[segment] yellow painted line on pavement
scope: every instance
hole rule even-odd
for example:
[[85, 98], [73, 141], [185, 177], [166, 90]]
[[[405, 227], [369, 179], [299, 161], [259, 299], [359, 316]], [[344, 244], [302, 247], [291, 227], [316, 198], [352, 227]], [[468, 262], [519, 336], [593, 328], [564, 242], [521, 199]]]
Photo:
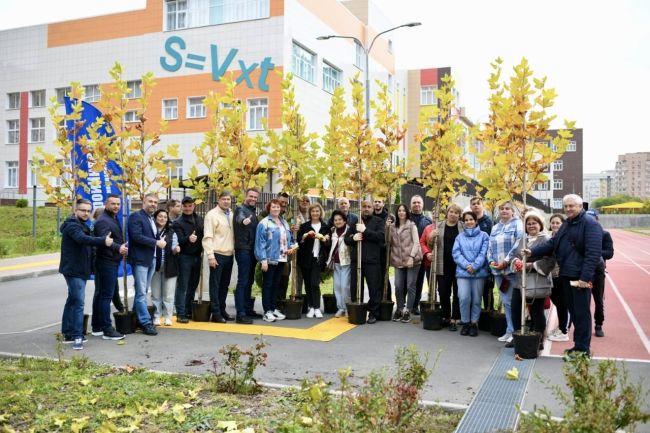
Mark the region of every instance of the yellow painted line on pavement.
[[13, 265], [3, 266], [0, 267], [0, 272], [14, 270], [31, 268], [47, 266], [54, 265], [59, 265], [59, 259], [51, 259], [53, 260], [48, 260], [36, 262], [25, 263]]
[[[172, 327], [159, 327], [159, 329], [181, 329], [231, 333], [269, 336], [328, 342], [357, 326], [348, 323], [347, 318], [343, 317], [329, 319], [309, 328], [304, 329], [273, 325], [250, 325], [231, 323], [222, 324], [209, 322], [199, 322], [191, 321], [186, 324], [178, 324], [174, 318]], [[289, 323], [292, 321], [287, 321], [284, 323]]]

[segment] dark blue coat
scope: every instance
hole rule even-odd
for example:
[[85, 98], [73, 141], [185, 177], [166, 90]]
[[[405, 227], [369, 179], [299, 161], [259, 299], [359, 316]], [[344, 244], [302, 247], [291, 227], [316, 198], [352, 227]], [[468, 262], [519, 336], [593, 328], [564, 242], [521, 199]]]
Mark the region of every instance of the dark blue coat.
[[602, 259], [603, 230], [596, 219], [582, 211], [575, 219], [566, 219], [554, 237], [543, 244], [532, 249], [532, 256], [539, 257], [555, 254], [560, 269], [559, 275], [564, 277], [577, 278], [586, 282], [593, 282], [595, 270]]
[[156, 237], [152, 227], [152, 218], [143, 210], [131, 214], [128, 221], [128, 238], [129, 246], [128, 261], [131, 265], [152, 266], [156, 244]]
[[105, 211], [96, 221], [94, 227], [94, 235], [100, 237], [104, 237], [110, 232], [114, 242], [111, 247], [107, 247], [104, 245], [96, 247], [96, 261], [114, 263], [118, 263], [122, 260], [122, 256], [119, 252], [120, 247], [124, 242], [123, 237], [122, 228], [118, 220], [109, 213]]
[[92, 247], [95, 246], [105, 245], [105, 238], [91, 236], [90, 229], [87, 225], [74, 216], [72, 216], [63, 223], [60, 229], [62, 235], [59, 271], [62, 275], [88, 280], [91, 274], [92, 258]]

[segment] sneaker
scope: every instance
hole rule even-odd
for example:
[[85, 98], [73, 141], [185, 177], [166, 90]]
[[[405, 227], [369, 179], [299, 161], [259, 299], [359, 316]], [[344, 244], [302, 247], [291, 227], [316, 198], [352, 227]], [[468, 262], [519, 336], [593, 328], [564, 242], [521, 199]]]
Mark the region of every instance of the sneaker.
[[313, 318], [315, 314], [315, 309], [310, 307], [308, 313], [306, 315], [307, 318]]
[[165, 318], [164, 321], [164, 325], [167, 326], [172, 326], [172, 322], [171, 318]]
[[217, 314], [212, 314], [211, 317], [210, 321], [213, 323], [226, 323], [226, 320], [220, 315], [222, 314], [215, 313]]
[[411, 322], [411, 316], [409, 311], [407, 310], [405, 310], [402, 314], [402, 316], [400, 320], [401, 323], [407, 323]]
[[74, 339], [74, 340], [72, 348], [75, 350], [82, 350], [83, 348], [83, 339], [82, 337], [78, 337]]
[[564, 342], [569, 341], [569, 336], [558, 329], [552, 333], [552, 334], [547, 337], [548, 340], [558, 342]]
[[279, 311], [280, 310], [275, 309], [272, 313], [277, 320], [283, 320], [287, 317]]
[[103, 336], [104, 332], [100, 330], [96, 331], [94, 329], [91, 333], [92, 336]]
[[465, 336], [469, 335], [469, 326], [468, 324], [464, 324], [462, 328], [461, 327], [460, 335]]
[[469, 336], [472, 337], [477, 337], [478, 335], [478, 328], [477, 324], [473, 323], [474, 324], [470, 324], [469, 329]]
[[[64, 344], [72, 344], [76, 341], [75, 340], [74, 338], [63, 338], [65, 339], [61, 342]], [[87, 343], [88, 341], [88, 339], [84, 336], [82, 340], [83, 343]], [[103, 336], [103, 333], [102, 334]]]
[[159, 317], [157, 317], [153, 319], [153, 325], [155, 326], [159, 326], [161, 325], [161, 321]]
[[253, 319], [247, 316], [237, 316], [236, 319], [236, 323], [239, 324], [253, 324]]
[[124, 339], [124, 335], [118, 332], [112, 327], [103, 332], [103, 334], [102, 338], [105, 340], [120, 340]]
[[456, 322], [450, 322], [448, 330], [452, 332], [458, 331], [457, 330], [457, 326]]
[[511, 340], [512, 340], [512, 334], [508, 333], [507, 333], [497, 339], [499, 340], [497, 341], [502, 342], [507, 342]]
[[602, 326], [596, 326], [595, 329], [595, 336], [598, 337], [603, 337], [605, 336], [604, 331], [603, 332]]
[[343, 317], [345, 315], [345, 311], [343, 310], [339, 310], [335, 313], [335, 317], [338, 318]]
[[402, 316], [402, 311], [398, 310], [396, 310], [393, 316], [392, 320], [395, 322], [397, 322], [401, 320]]
[[321, 311], [319, 311], [321, 310], [317, 308], [314, 310], [314, 314], [315, 318], [323, 318], [323, 315]]
[[145, 335], [154, 336], [158, 334], [158, 333], [155, 328], [152, 324], [148, 324], [150, 325], [145, 325], [143, 328], [143, 332]]
[[269, 322], [273, 322], [277, 319], [276, 318], [272, 311], [268, 311], [264, 314], [263, 319], [264, 321]]
[[367, 323], [370, 324], [374, 324], [378, 321], [377, 320], [373, 315], [369, 315], [367, 319]]
[[177, 323], [185, 324], [189, 323], [189, 319], [186, 317], [177, 317]]

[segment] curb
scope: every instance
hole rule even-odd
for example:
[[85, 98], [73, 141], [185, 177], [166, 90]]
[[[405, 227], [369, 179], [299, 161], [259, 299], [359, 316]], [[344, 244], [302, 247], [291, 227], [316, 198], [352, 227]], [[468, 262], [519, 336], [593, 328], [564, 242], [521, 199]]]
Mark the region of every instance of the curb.
[[19, 274], [7, 275], [0, 275], [0, 283], [19, 280], [44, 276], [56, 274], [58, 273], [58, 269], [43, 269], [45, 270], [33, 271]]

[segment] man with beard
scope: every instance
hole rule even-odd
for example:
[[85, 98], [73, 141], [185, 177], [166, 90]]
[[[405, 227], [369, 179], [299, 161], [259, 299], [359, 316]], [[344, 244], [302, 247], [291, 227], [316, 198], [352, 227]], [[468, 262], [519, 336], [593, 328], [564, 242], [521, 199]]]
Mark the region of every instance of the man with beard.
[[[418, 236], [421, 237], [424, 230], [428, 225], [432, 224], [432, 220], [423, 214], [423, 209], [424, 203], [423, 198], [419, 195], [415, 195], [411, 197], [410, 208], [410, 220], [416, 225], [418, 232]], [[415, 302], [412, 314], [416, 315], [420, 315], [419, 305], [422, 295], [422, 291], [426, 270], [425, 266], [421, 266], [418, 273], [416, 283], [416, 291]]]

